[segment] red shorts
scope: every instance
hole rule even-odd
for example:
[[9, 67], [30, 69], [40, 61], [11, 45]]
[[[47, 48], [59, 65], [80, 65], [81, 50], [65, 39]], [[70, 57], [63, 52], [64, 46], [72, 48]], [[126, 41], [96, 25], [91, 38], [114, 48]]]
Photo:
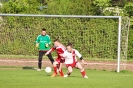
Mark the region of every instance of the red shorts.
[[55, 60], [59, 63], [57, 64], [63, 63], [66, 61], [60, 58], [58, 58]]
[[73, 69], [76, 65], [77, 61], [76, 61], [71, 64], [66, 64], [67, 69], [70, 65]]

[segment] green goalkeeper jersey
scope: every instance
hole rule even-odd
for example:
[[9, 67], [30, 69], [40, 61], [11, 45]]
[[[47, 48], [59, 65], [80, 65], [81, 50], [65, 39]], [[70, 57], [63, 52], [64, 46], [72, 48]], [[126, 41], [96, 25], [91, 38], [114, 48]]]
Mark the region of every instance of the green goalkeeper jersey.
[[[45, 51], [48, 51], [50, 48], [51, 40], [49, 36], [50, 35], [39, 35], [36, 40], [36, 44], [39, 43], [39, 48], [38, 46], [39, 50]], [[48, 47], [47, 45], [48, 43]]]

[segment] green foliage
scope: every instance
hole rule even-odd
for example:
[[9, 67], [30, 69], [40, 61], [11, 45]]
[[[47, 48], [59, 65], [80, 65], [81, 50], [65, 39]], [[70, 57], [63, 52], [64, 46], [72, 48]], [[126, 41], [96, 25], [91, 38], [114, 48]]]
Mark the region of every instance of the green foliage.
[[101, 7], [107, 7], [111, 6], [110, 1], [112, 0], [95, 0], [93, 1], [94, 5]]
[[48, 7], [45, 11], [45, 13], [52, 14], [72, 14], [76, 15], [89, 14], [90, 11], [89, 10], [91, 9], [91, 5], [89, 4], [91, 4], [91, 0], [87, 1], [89, 0], [75, 0], [77, 1], [73, 0], [54, 0], [56, 1], [52, 0], [48, 2]]
[[3, 13], [38, 13], [38, 10], [37, 10], [40, 3], [36, 0], [20, 0], [22, 1], [18, 0], [13, 1], [15, 0], [9, 0], [8, 2], [4, 3], [2, 10]]
[[[78, 36], [79, 35], [75, 33], [75, 31], [82, 34], [87, 35], [86, 32], [90, 33], [90, 34], [93, 38], [85, 45], [86, 49], [86, 50], [82, 52], [85, 55], [89, 53], [89, 56], [94, 57], [104, 58], [105, 57], [112, 58], [116, 58], [116, 43], [117, 43], [114, 38], [110, 38], [113, 43], [110, 43], [110, 41], [110, 40], [105, 38], [106, 42], [107, 40], [111, 45], [112, 49], [108, 48], [109, 46], [108, 44], [104, 44], [103, 40], [98, 38], [97, 42], [95, 41], [94, 42], [95, 38], [101, 34], [97, 34], [97, 36], [91, 34], [96, 33], [101, 31], [105, 31], [107, 29], [103, 26], [109, 25], [113, 25], [108, 27], [108, 29], [114, 28], [116, 29], [116, 24], [114, 27], [115, 21], [113, 20], [106, 20], [108, 19], [100, 20], [85, 20], [86, 23], [83, 23], [83, 20], [70, 19], [68, 20], [61, 18], [63, 19], [48, 19], [34, 18], [25, 17], [27, 18], [21, 17], [16, 18], [12, 17], [6, 17], [4, 21], [4, 25], [3, 22], [0, 18], [0, 27], [1, 27], [0, 31], [2, 32], [1, 35], [2, 37], [0, 38], [2, 42], [0, 44], [3, 48], [0, 49], [1, 54], [20, 54], [27, 55], [25, 54], [32, 55], [36, 55], [36, 50], [37, 50], [31, 42], [33, 41], [40, 32], [40, 30], [44, 25], [48, 30], [49, 28], [49, 33], [53, 38], [56, 37], [52, 35], [61, 36], [62, 36], [61, 39], [65, 44], [68, 43], [64, 41], [74, 41], [72, 42], [77, 43], [79, 44], [75, 45], [76, 48], [77, 46], [80, 51], [83, 47], [82, 43], [87, 40], [87, 38], [83, 38], [77, 37], [75, 37], [81, 40], [79, 41], [83, 41], [83, 42], [79, 42], [76, 40], [70, 40], [70, 38], [74, 36]], [[56, 14], [83, 15], [114, 15], [114, 13], [108, 11], [103, 14], [102, 11], [105, 7], [112, 6], [111, 4], [111, 0], [60, 0], [43, 0], [46, 1], [42, 4], [41, 4], [40, 0], [10, 0], [7, 2], [3, 2], [3, 6], [0, 10], [1, 13], [12, 13], [33, 14]], [[121, 7], [124, 12], [123, 14], [119, 14], [123, 16], [126, 15], [131, 17], [131, 27], [130, 29], [131, 31], [129, 35], [129, 51], [130, 53], [128, 54], [129, 58], [133, 58], [132, 51], [132, 31], [132, 27], [133, 23], [132, 19], [133, 13], [132, 6], [133, 8], [132, 2], [128, 2], [127, 0], [123, 0], [121, 1], [125, 3]], [[40, 10], [39, 7], [45, 5], [49, 6], [45, 9]], [[88, 46], [91, 40], [91, 43], [93, 39], [93, 45]], [[85, 25], [87, 25], [91, 30], [84, 30], [87, 29]], [[101, 25], [97, 22], [99, 22], [100, 22], [106, 25], [99, 26]], [[26, 41], [27, 35], [31, 35], [27, 37], [30, 39], [30, 40], [31, 41], [27, 40]], [[112, 33], [108, 30], [111, 36], [115, 34]], [[8, 39], [8, 43], [4, 42], [4, 37], [6, 41]], [[98, 46], [98, 42], [102, 42], [103, 44], [99, 44]], [[96, 28], [93, 28], [93, 25], [97, 26]], [[106, 47], [107, 46], [105, 50], [103, 47], [105, 45]], [[66, 35], [70, 33], [70, 37]], [[95, 48], [99, 48], [99, 50], [95, 50]], [[101, 36], [99, 38], [104, 38], [105, 37]], [[60, 32], [63, 34], [58, 34], [58, 32]], [[108, 53], [104, 51], [109, 50]], [[107, 54], [111, 54], [108, 57]], [[77, 22], [79, 26], [74, 26], [77, 25]], [[67, 40], [66, 38], [65, 40], [66, 36], [68, 37]], [[73, 26], [69, 27], [71, 26], [69, 25], [75, 25]], [[95, 31], [94, 31], [91, 29], [95, 29]], [[24, 44], [22, 45], [20, 47], [20, 44]], [[26, 47], [24, 48], [22, 50], [22, 47]], [[31, 33], [32, 34], [34, 35], [32, 37]], [[22, 39], [21, 41], [18, 39]], [[82, 45], [80, 48], [80, 44]], [[54, 30], [57, 29], [59, 30]], [[72, 29], [74, 30], [69, 30]], [[18, 36], [17, 38], [15, 37]], [[31, 49], [30, 51], [28, 50]]]
[[70, 42], [74, 43], [74, 47], [80, 51], [83, 55], [84, 57], [97, 58], [101, 58], [116, 59], [117, 41], [116, 39], [117, 35], [117, 23], [115, 20], [111, 19], [89, 19], [81, 18], [83, 19], [77, 18], [53, 18], [35, 17], [3, 17], [4, 21], [3, 23], [0, 31], [4, 33], [0, 34], [0, 41], [2, 41], [0, 47], [0, 54], [21, 55], [37, 55], [36, 50], [37, 52], [37, 49], [34, 44], [34, 42], [36, 38], [40, 33], [41, 28], [44, 27], [47, 29], [48, 29], [48, 33], [51, 37], [52, 40], [56, 38], [59, 38], [62, 42], [62, 43], [66, 45], [69, 41]]
[[124, 7], [124, 15], [126, 15], [130, 17], [130, 25], [129, 36], [128, 49], [128, 59], [133, 59], [133, 3], [130, 1], [131, 2], [127, 2]]
[[133, 16], [133, 3], [132, 2], [128, 2], [124, 7], [124, 13], [129, 16], [131, 16], [129, 17]]
[[[9, 2], [5, 3], [2, 9], [2, 12], [5, 13], [22, 13], [27, 14], [25, 13], [31, 14], [29, 13], [36, 14], [34, 13], [39, 14], [45, 14], [43, 13], [48, 14], [74, 14], [78, 15], [85, 14], [94, 15], [92, 14], [96, 11], [92, 12], [90, 11], [93, 9], [91, 5], [92, 4], [91, 0], [87, 1], [89, 0], [76, 0], [78, 1], [72, 0], [45, 0], [45, 3], [44, 4], [40, 4], [41, 0], [22, 0], [20, 3], [20, 0], [14, 0], [16, 1], [10, 0]], [[48, 7], [46, 9], [42, 7], [46, 5], [47, 5]], [[41, 10], [38, 9], [40, 8]]]
[[133, 59], [133, 27], [131, 27], [129, 31], [129, 35], [128, 46], [128, 59]]

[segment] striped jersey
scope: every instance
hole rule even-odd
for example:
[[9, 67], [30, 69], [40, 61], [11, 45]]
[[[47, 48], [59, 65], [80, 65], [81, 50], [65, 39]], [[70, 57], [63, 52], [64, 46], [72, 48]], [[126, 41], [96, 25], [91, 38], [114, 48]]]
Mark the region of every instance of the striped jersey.
[[75, 49], [73, 49], [72, 52], [68, 52], [67, 49], [63, 54], [63, 56], [65, 60], [65, 64], [71, 64], [75, 62], [76, 60], [77, 62], [77, 57], [80, 58], [83, 56]]
[[56, 50], [56, 54], [57, 53], [59, 59], [61, 59], [63, 57], [59, 55], [62, 54], [65, 52], [66, 48], [61, 44], [60, 46], [51, 48], [47, 53], [49, 54], [50, 53], [55, 50]]

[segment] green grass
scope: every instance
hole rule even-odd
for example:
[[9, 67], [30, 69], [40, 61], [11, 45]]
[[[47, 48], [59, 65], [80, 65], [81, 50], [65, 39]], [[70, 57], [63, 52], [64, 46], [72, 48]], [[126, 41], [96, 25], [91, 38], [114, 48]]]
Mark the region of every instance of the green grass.
[[1, 58], [5, 59], [3, 58], [8, 59], [37, 59], [38, 57], [39, 56], [35, 56], [25, 55], [0, 55], [0, 59]]
[[[14, 69], [3, 68], [5, 69], [0, 68], [0, 88], [133, 88], [133, 72], [123, 71], [120, 73], [106, 71], [88, 70], [86, 72], [89, 77], [89, 79], [86, 79], [82, 78], [80, 73], [78, 69], [74, 69], [74, 71], [71, 75], [70, 77], [66, 78], [62, 78], [58, 76], [53, 78], [49, 76], [51, 75], [44, 72], [45, 71], [38, 72], [34, 70], [23, 70], [19, 68], [20, 69]], [[66, 72], [65, 68], [64, 71], [65, 72]]]

